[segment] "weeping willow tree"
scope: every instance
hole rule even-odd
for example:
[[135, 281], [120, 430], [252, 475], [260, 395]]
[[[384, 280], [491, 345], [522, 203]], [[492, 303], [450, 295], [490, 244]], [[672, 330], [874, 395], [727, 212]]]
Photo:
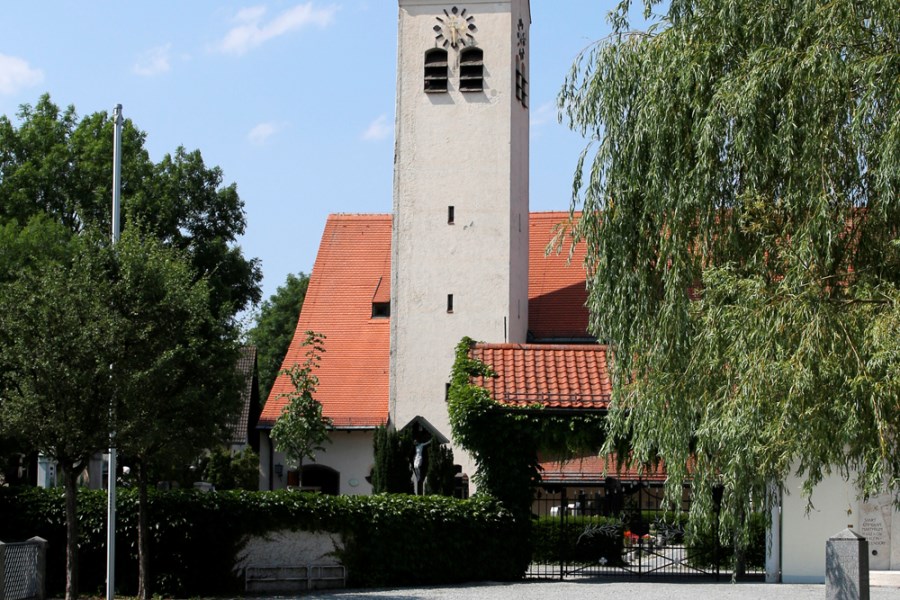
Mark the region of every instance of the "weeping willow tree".
[[[665, 8], [650, 0], [640, 7], [624, 0], [610, 16], [614, 32], [579, 56], [560, 94], [558, 107], [572, 128], [591, 139], [576, 169], [572, 209], [583, 211], [567, 231], [573, 241], [586, 244], [591, 330], [615, 349], [614, 389], [606, 451], [628, 447], [637, 462], [664, 461], [673, 495], [687, 476], [694, 480], [696, 516], [710, 515], [712, 488], [723, 485], [721, 523], [739, 532], [754, 502], [759, 508], [770, 487], [796, 472], [808, 493], [827, 473], [840, 473], [859, 485], [862, 495], [900, 491], [900, 208], [900, 14], [895, 0], [672, 0]], [[629, 30], [628, 12], [643, 8], [649, 25], [641, 31]]]

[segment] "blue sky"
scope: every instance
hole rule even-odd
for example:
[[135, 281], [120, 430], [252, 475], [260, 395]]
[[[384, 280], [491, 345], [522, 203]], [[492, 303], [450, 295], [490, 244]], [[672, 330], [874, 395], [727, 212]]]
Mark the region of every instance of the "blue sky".
[[[122, 104], [125, 116], [147, 133], [147, 147], [154, 161], [181, 145], [200, 150], [208, 164], [222, 167], [226, 182], [235, 182], [245, 206], [249, 226], [241, 242], [245, 255], [262, 259], [264, 297], [271, 295], [290, 273], [311, 271], [327, 214], [392, 211], [393, 126], [396, 82], [396, 0], [271, 0], [262, 3], [206, 0], [145, 2], [94, 0], [87, 2], [7, 2], [0, 19], [0, 113], [13, 117], [21, 103], [34, 104], [44, 91], [59, 105], [74, 104], [80, 116]], [[584, 140], [556, 122], [555, 98], [577, 53], [609, 32], [605, 14], [615, 3], [611, 0], [531, 0], [531, 210], [567, 210], [573, 170]]]

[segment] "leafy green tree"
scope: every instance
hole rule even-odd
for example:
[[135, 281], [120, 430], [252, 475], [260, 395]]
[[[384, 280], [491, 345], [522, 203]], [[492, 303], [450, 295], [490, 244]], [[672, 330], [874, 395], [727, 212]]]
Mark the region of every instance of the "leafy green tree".
[[259, 457], [249, 446], [239, 453], [233, 453], [225, 447], [219, 447], [218, 449], [211, 451], [206, 466], [203, 479], [213, 484], [217, 490], [229, 490], [234, 489], [257, 490], [259, 485]]
[[324, 344], [325, 336], [309, 330], [303, 345], [307, 348], [306, 359], [302, 365], [296, 364], [282, 372], [290, 377], [294, 390], [283, 395], [288, 401], [272, 429], [271, 436], [277, 450], [285, 453], [287, 460], [297, 465], [300, 486], [302, 487], [302, 470], [303, 460], [307, 458], [314, 460], [317, 452], [325, 450], [323, 445], [326, 441], [330, 443], [329, 432], [332, 422], [330, 418], [324, 416], [322, 406], [314, 397], [319, 378], [313, 372], [318, 366], [322, 355], [325, 351]]
[[[123, 230], [139, 222], [143, 230], [185, 253], [193, 267], [195, 279], [206, 278], [210, 289], [210, 304], [214, 313], [227, 320], [259, 300], [261, 275], [258, 260], [245, 258], [236, 242], [247, 226], [242, 203], [234, 184], [225, 186], [220, 168], [206, 166], [199, 151], [190, 152], [181, 147], [154, 164], [143, 146], [147, 135], [126, 118], [122, 138], [122, 190]], [[0, 227], [13, 223], [19, 228], [27, 228], [37, 214], [61, 226], [63, 230], [76, 234], [90, 227], [109, 232], [114, 123], [107, 112], [97, 112], [80, 119], [72, 105], [61, 111], [47, 95], [43, 95], [34, 106], [23, 104], [17, 114], [18, 124], [0, 115]], [[8, 268], [0, 258], [0, 267]]]
[[[574, 239], [587, 245], [591, 330], [615, 347], [614, 391], [606, 450], [630, 448], [639, 462], [665, 461], [671, 493], [677, 495], [691, 465], [698, 517], [710, 514], [713, 485], [724, 484], [723, 530], [746, 523], [754, 500], [758, 508], [772, 486], [799, 469], [807, 492], [828, 472], [857, 473], [863, 494], [900, 489], [900, 291], [900, 201], [900, 15], [895, 2], [753, 1], [671, 0], [662, 17], [645, 31], [629, 31], [626, 17], [632, 2], [624, 0], [612, 17], [615, 32], [579, 58], [558, 99], [573, 128], [594, 139], [576, 169], [574, 208], [583, 202], [581, 219], [573, 222]], [[646, 1], [647, 15], [656, 2]]]
[[122, 316], [109, 309], [113, 284], [110, 275], [113, 258], [110, 252], [85, 235], [71, 240], [71, 258], [64, 262], [46, 262], [36, 268], [21, 272], [18, 278], [0, 285], [0, 429], [25, 441], [31, 447], [57, 460], [63, 476], [66, 501], [67, 558], [66, 571], [66, 599], [77, 597], [77, 560], [78, 521], [76, 515], [77, 479], [92, 455], [108, 444], [108, 413], [114, 388], [110, 367], [120, 349], [115, 336], [122, 328]]
[[[107, 444], [107, 411], [115, 399], [113, 428], [137, 470], [142, 487], [167, 463], [180, 462], [215, 438], [225, 413], [233, 417], [238, 387], [231, 379], [237, 352], [235, 314], [259, 299], [259, 262], [245, 258], [235, 241], [245, 228], [243, 207], [234, 185], [223, 186], [221, 170], [205, 166], [200, 152], [181, 149], [154, 165], [143, 146], [145, 135], [126, 120], [123, 133], [123, 210], [126, 217], [122, 245], [114, 251], [93, 232], [110, 228], [113, 123], [106, 113], [95, 113], [79, 120], [72, 106], [61, 112], [45, 94], [34, 107], [22, 105], [16, 126], [5, 116], [0, 117], [0, 280], [2, 300], [11, 308], [2, 327], [6, 342], [0, 360], [2, 430], [18, 430], [20, 437], [59, 461], [70, 485], [86, 462], [86, 457]], [[61, 392], [49, 368], [59, 369], [57, 375], [85, 388], [81, 395]], [[141, 543], [141, 596], [146, 597], [146, 546]], [[42, 409], [53, 385], [57, 388], [55, 412]], [[74, 564], [76, 523], [71, 520], [69, 556]], [[23, 341], [41, 334], [47, 342], [26, 349]], [[61, 351], [77, 343], [79, 353], [70, 358]], [[76, 594], [72, 566], [67, 597]], [[105, 378], [104, 383], [87, 385], [98, 377], [97, 368]], [[91, 410], [81, 408], [89, 395]], [[57, 325], [54, 310], [63, 315]]]
[[309, 282], [309, 276], [301, 272], [296, 275], [288, 274], [285, 284], [279, 287], [273, 295], [262, 303], [254, 316], [254, 325], [247, 333], [247, 342], [257, 347], [259, 368], [260, 397], [264, 403], [278, 374], [296, 329], [298, 319], [306, 294]]
[[76, 481], [91, 456], [109, 444], [108, 430], [117, 431], [116, 446], [134, 469], [139, 489], [139, 540], [140, 597], [149, 596], [149, 537], [146, 494], [154, 473], [174, 462], [189, 462], [203, 449], [220, 443], [238, 407], [239, 388], [234, 367], [237, 354], [236, 333], [211, 312], [206, 280], [195, 281], [193, 270], [181, 253], [130, 228], [114, 248], [91, 232], [71, 238], [68, 261], [47, 261], [33, 268], [22, 270], [18, 279], [0, 284], [0, 418], [0, 428], [57, 461], [63, 474], [68, 507], [67, 598], [77, 595], [77, 520], [75, 516]]
[[148, 489], [171, 464], [188, 464], [205, 449], [220, 445], [228, 435], [227, 427], [240, 409], [240, 382], [235, 367], [239, 351], [234, 330], [225, 326], [210, 309], [210, 289], [205, 278], [195, 282], [192, 268], [181, 252], [165, 246], [155, 238], [141, 235], [135, 226], [125, 232], [116, 247], [116, 283], [112, 300], [113, 309], [125, 322], [118, 341], [123, 349], [112, 365], [112, 375], [115, 380], [115, 416], [116, 446], [134, 470], [138, 487], [138, 514], [139, 598], [148, 598], [150, 594]]

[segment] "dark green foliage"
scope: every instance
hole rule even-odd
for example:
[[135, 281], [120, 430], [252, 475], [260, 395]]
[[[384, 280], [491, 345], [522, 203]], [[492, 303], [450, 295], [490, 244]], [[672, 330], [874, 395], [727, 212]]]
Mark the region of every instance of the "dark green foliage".
[[624, 527], [619, 519], [607, 517], [578, 517], [568, 517], [564, 520], [559, 517], [543, 517], [536, 520], [532, 526], [533, 563], [558, 564], [561, 558], [567, 563], [597, 564], [604, 557], [607, 565], [614, 566], [621, 563]]
[[435, 442], [428, 445], [425, 485], [425, 493], [449, 496], [453, 495], [455, 487], [455, 473], [453, 453], [451, 449], [445, 445], [440, 445]]
[[[290, 492], [253, 492], [239, 491], [202, 493], [190, 491], [161, 492], [150, 490], [149, 505], [154, 588], [159, 593], [178, 597], [238, 593], [242, 591], [241, 574], [231, 572], [245, 535], [288, 529], [340, 533], [344, 541], [338, 556], [348, 568], [351, 586], [426, 585], [466, 581], [518, 579], [528, 564], [516, 559], [508, 549], [525, 544], [522, 528], [496, 501], [483, 497], [463, 501], [439, 496], [380, 495], [376, 496], [335, 496]], [[17, 541], [37, 535], [49, 540], [48, 579], [50, 594], [62, 590], [65, 540], [63, 498], [57, 490], [1, 488], [0, 493], [0, 540]], [[101, 491], [83, 491], [79, 496], [82, 560], [79, 575], [84, 590], [100, 589], [104, 580], [106, 494]], [[132, 594], [136, 588], [137, 559], [136, 554], [137, 496], [133, 490], [122, 490], [118, 497], [117, 580], [120, 594]]]
[[[14, 258], [22, 257], [25, 263], [33, 263], [56, 252], [53, 246], [63, 237], [91, 228], [110, 232], [110, 204], [112, 195], [113, 119], [105, 112], [96, 112], [80, 119], [72, 105], [62, 110], [43, 94], [35, 105], [21, 105], [16, 123], [6, 116], [0, 116], [0, 227], [11, 225], [28, 233], [12, 254], [0, 253], [0, 280]], [[234, 184], [224, 186], [221, 168], [206, 166], [200, 152], [179, 148], [154, 164], [144, 147], [146, 136], [129, 118], [123, 124], [122, 201], [123, 231], [136, 224], [168, 246], [184, 252], [197, 279], [205, 277], [210, 288], [209, 301], [213, 313], [232, 324], [234, 315], [259, 300], [261, 275], [258, 260], [245, 258], [236, 243], [247, 227], [242, 203]], [[57, 231], [33, 226], [35, 215], [60, 226]], [[39, 251], [30, 255], [26, 250], [29, 245]], [[38, 244], [38, 238], [54, 244]]]
[[242, 452], [234, 453], [224, 447], [211, 451], [207, 459], [202, 480], [213, 484], [217, 490], [230, 490], [234, 489], [257, 490], [259, 485], [259, 457], [251, 448], [247, 447]]
[[409, 432], [400, 432], [386, 426], [381, 426], [376, 429], [374, 437], [374, 458], [375, 462], [372, 475], [373, 493], [394, 493], [413, 494], [412, 473], [412, 462], [415, 450], [413, 441]]
[[[753, 510], [773, 500], [772, 488], [795, 476], [802, 479], [806, 496], [827, 475], [843, 473], [867, 496], [900, 490], [900, 201], [900, 15], [896, 0], [839, 1], [679, 0], [621, 0], [613, 16], [614, 33], [580, 55], [560, 94], [559, 105], [574, 129], [591, 139], [575, 169], [572, 207], [582, 213], [573, 222], [574, 239], [585, 245], [592, 333], [616, 347], [607, 451], [625, 441], [639, 462], [664, 460], [673, 499], [688, 476], [699, 495], [691, 510], [698, 519], [711, 516], [711, 489], [723, 485], [721, 525], [728, 529], [745, 527]], [[632, 6], [643, 6], [654, 23], [643, 32], [630, 29], [626, 16]]]
[[259, 387], [260, 397], [263, 404], [267, 401], [271, 388], [280, 370], [291, 341], [293, 337], [309, 283], [309, 276], [301, 272], [296, 275], [289, 273], [283, 286], [279, 286], [274, 294], [262, 303], [253, 318], [254, 324], [247, 334], [247, 342], [257, 347], [258, 354], [259, 376]]
[[[737, 529], [722, 529], [717, 536], [715, 531], [710, 531], [705, 523], [699, 523], [697, 528], [689, 527], [686, 540], [692, 564], [702, 567], [712, 566], [718, 559], [720, 568], [729, 569], [735, 568], [736, 549], [743, 558], [745, 568], [761, 570], [765, 568], [766, 552], [767, 515], [756, 512], [750, 515], [748, 526]], [[746, 536], [746, 539], [735, 539], [735, 536]]]

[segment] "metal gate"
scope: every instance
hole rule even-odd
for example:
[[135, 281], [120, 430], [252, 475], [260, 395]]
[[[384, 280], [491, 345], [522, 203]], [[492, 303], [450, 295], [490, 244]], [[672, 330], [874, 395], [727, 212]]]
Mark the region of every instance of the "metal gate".
[[531, 578], [556, 579], [605, 576], [630, 577], [661, 576], [717, 579], [724, 575], [730, 576], [730, 556], [722, 552], [715, 531], [708, 542], [687, 540], [685, 530], [690, 502], [690, 487], [683, 488], [681, 513], [663, 510], [663, 490], [660, 483], [638, 480], [627, 483], [609, 477], [604, 482], [591, 486], [581, 485], [577, 488], [561, 486], [547, 486], [536, 490], [533, 508], [535, 545], [531, 564], [527, 576]]

